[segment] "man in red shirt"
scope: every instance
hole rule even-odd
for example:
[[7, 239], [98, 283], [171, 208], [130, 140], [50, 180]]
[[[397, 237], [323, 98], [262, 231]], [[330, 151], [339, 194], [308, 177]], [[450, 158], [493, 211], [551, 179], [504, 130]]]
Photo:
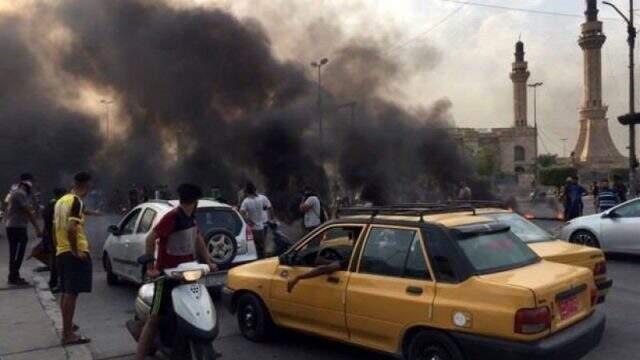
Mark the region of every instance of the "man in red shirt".
[[[180, 204], [164, 216], [149, 234], [146, 239], [146, 254], [151, 256], [155, 253], [157, 240], [157, 258], [155, 262], [148, 265], [147, 274], [151, 279], [159, 277], [164, 269], [176, 267], [181, 263], [195, 261], [194, 253], [200, 262], [208, 264], [212, 271], [216, 272], [217, 268], [206, 249], [205, 243], [196, 226], [195, 217], [198, 201], [202, 196], [202, 191], [198, 186], [191, 184], [182, 184], [177, 188]], [[175, 284], [162, 278], [155, 281], [155, 290], [150, 314], [139, 338], [136, 359], [143, 360], [148, 353], [158, 328], [159, 317], [172, 310], [171, 297], [171, 291]]]

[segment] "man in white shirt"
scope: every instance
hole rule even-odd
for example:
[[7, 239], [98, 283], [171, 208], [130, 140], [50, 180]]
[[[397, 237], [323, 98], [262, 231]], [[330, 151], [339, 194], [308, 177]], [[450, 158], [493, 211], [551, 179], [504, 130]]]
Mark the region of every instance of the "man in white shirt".
[[300, 211], [304, 213], [303, 225], [307, 233], [311, 231], [321, 224], [321, 215], [322, 209], [320, 201], [317, 195], [314, 194], [311, 188], [307, 186], [304, 191], [304, 197], [300, 205]]
[[256, 250], [258, 254], [258, 258], [265, 258], [265, 237], [266, 239], [265, 223], [273, 217], [271, 204], [268, 198], [261, 194], [257, 194], [256, 188], [254, 184], [250, 182], [245, 187], [245, 197], [240, 207], [240, 211], [248, 225], [251, 226], [254, 241], [256, 246]]

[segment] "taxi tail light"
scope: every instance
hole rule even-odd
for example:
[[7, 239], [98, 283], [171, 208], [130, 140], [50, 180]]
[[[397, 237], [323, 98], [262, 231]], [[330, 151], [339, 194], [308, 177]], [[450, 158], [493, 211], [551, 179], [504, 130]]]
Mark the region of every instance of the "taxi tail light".
[[524, 334], [536, 334], [544, 331], [550, 328], [551, 324], [551, 314], [548, 307], [540, 307], [538, 308], [530, 308], [520, 309], [516, 312], [514, 329], [515, 333]]
[[252, 229], [247, 223], [245, 233], [247, 242], [252, 242], [254, 241]]
[[592, 307], [596, 305], [598, 300], [598, 289], [596, 288], [592, 288], [590, 292], [590, 296], [591, 302]]
[[606, 261], [602, 261], [602, 262], [597, 263], [594, 268], [594, 274], [595, 276], [607, 274], [607, 266]]

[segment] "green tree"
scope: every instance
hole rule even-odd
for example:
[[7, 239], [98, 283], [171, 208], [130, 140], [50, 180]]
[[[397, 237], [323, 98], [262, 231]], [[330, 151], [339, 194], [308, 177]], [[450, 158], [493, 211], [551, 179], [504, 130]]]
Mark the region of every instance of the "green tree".
[[547, 186], [559, 186], [563, 185], [568, 177], [573, 177], [577, 176], [577, 169], [572, 167], [551, 167], [547, 168], [541, 169], [539, 173], [540, 183]]
[[558, 164], [558, 155], [556, 154], [542, 154], [538, 156], [538, 165], [542, 168], [546, 168], [550, 167], [555, 166]]
[[498, 168], [498, 163], [496, 154], [494, 150], [487, 148], [481, 148], [477, 153], [475, 157], [475, 164], [477, 173], [481, 176], [485, 176], [489, 177], [495, 175]]

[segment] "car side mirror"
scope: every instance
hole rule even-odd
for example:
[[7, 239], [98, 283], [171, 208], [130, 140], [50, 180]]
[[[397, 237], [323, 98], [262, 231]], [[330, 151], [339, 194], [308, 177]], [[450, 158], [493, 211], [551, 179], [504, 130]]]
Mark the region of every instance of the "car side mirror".
[[110, 225], [107, 230], [108, 230], [109, 233], [115, 236], [118, 236], [119, 234], [119, 230], [118, 226], [114, 225]]
[[606, 211], [602, 214], [602, 218], [616, 218], [620, 216], [614, 211], [610, 210], [609, 210], [607, 211]]

